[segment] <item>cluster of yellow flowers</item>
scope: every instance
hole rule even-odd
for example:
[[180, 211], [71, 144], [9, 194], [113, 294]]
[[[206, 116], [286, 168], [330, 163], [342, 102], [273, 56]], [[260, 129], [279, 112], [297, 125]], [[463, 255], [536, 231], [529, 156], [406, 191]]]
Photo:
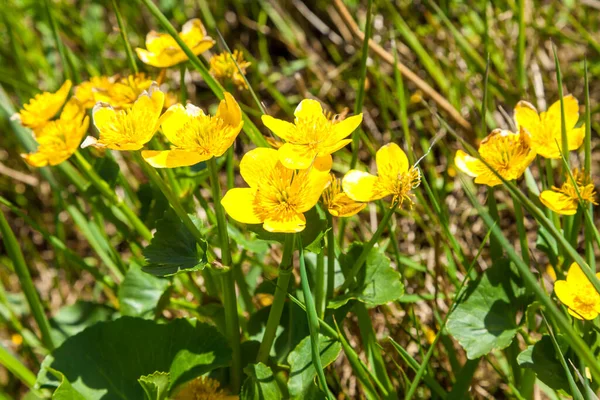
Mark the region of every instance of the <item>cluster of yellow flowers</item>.
[[[568, 149], [562, 149], [561, 126], [561, 110], [560, 101], [555, 102], [546, 112], [539, 113], [533, 105], [524, 101], [519, 102], [514, 111], [514, 118], [518, 132], [496, 129], [482, 141], [479, 148], [480, 159], [468, 155], [460, 150], [456, 153], [455, 164], [462, 171], [475, 178], [476, 183], [494, 186], [502, 183], [496, 173], [506, 180], [515, 180], [522, 176], [537, 155], [550, 159], [558, 159], [569, 151], [576, 150], [582, 145], [585, 134], [585, 126], [575, 127], [579, 119], [579, 103], [571, 94], [563, 98]], [[579, 202], [577, 192], [567, 173], [562, 186], [543, 191], [540, 195], [540, 201], [554, 212], [565, 215], [575, 215]], [[581, 198], [585, 202], [596, 204], [594, 187], [585, 171], [575, 169], [572, 173], [575, 178]], [[489, 167], [494, 169], [495, 173]]]
[[[528, 102], [520, 101], [514, 111], [514, 119], [519, 133], [496, 129], [482, 141], [478, 152], [481, 159], [470, 156], [460, 150], [456, 153], [455, 164], [460, 170], [475, 178], [476, 183], [494, 186], [502, 183], [496, 173], [506, 180], [515, 180], [522, 176], [537, 155], [550, 159], [559, 159], [564, 154], [577, 149], [582, 145], [585, 134], [585, 126], [575, 127], [579, 119], [579, 103], [572, 95], [563, 97], [568, 150], [562, 148], [561, 106], [560, 100], [556, 102], [545, 112], [538, 113], [535, 107]], [[570, 267], [565, 280], [556, 281], [554, 288], [557, 296], [568, 309], [569, 313], [577, 318], [590, 320], [596, 318], [600, 312], [600, 295], [578, 265], [574, 262]], [[568, 170], [561, 188], [554, 186], [549, 190], [542, 191], [539, 196], [540, 202], [554, 212], [564, 215], [575, 215], [581, 200], [596, 205], [595, 197], [596, 193], [589, 174], [576, 168], [571, 173], [574, 179], [571, 181]]]

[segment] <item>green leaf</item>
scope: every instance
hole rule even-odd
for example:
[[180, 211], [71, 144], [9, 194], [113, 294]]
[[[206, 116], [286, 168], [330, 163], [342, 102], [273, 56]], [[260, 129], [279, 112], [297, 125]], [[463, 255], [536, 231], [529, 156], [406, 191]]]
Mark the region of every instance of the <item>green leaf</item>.
[[548, 257], [549, 261], [551, 265], [558, 265], [558, 245], [556, 239], [543, 227], [538, 228], [538, 233], [536, 241], [536, 248], [541, 251], [545, 253]]
[[457, 306], [448, 319], [447, 328], [450, 334], [455, 337], [465, 350], [469, 359], [475, 359], [488, 353], [494, 349], [502, 349], [510, 345], [517, 331], [516, 315], [521, 307], [524, 295], [524, 288], [520, 287], [520, 280], [515, 273], [507, 259], [500, 259], [477, 280], [469, 283], [464, 292], [460, 295]]
[[146, 400], [166, 400], [169, 392], [168, 390], [170, 382], [170, 373], [156, 371], [153, 374], [141, 376], [138, 380], [144, 391]]
[[237, 243], [241, 247], [246, 250], [258, 255], [264, 254], [269, 250], [269, 246], [266, 242], [261, 240], [257, 240], [255, 234], [251, 234], [250, 238], [248, 238], [238, 229], [232, 224], [228, 224], [227, 228], [228, 230], [229, 237]]
[[87, 400], [83, 395], [73, 388], [69, 381], [65, 377], [62, 373], [58, 371], [48, 367], [48, 371], [57, 378], [60, 382], [58, 386], [54, 392], [52, 396], [52, 400]]
[[149, 229], [155, 228], [157, 222], [163, 217], [165, 212], [170, 208], [168, 201], [162, 192], [157, 188], [155, 186], [148, 183], [140, 184], [137, 194], [141, 204], [140, 211], [140, 218], [145, 222]]
[[170, 284], [169, 280], [163, 278], [159, 278], [142, 271], [139, 266], [132, 264], [126, 274], [124, 279], [119, 288], [118, 297], [119, 295], [120, 310], [122, 315], [147, 318], [153, 318], [155, 314], [155, 310], [161, 298]]
[[178, 319], [166, 324], [159, 324], [153, 321], [129, 317], [123, 317], [118, 320], [98, 323], [78, 334], [68, 339], [45, 359], [36, 384], [43, 386], [57, 386], [56, 379], [51, 379], [47, 374], [48, 367], [62, 372], [74, 388], [88, 400], [116, 398], [121, 399], [144, 399], [144, 390], [138, 381], [141, 376], [161, 372], [169, 372], [171, 377], [169, 391], [181, 384], [211, 371], [229, 365], [231, 358], [231, 352], [226, 340], [213, 326], [192, 320]]
[[[399, 299], [404, 293], [404, 286], [402, 282], [400, 273], [394, 269], [391, 265], [390, 259], [382, 253], [376, 248], [372, 248], [369, 253], [366, 262], [357, 275], [357, 283], [346, 293], [331, 300], [329, 304], [329, 308], [338, 308], [345, 304], [349, 301], [354, 299], [364, 303], [371, 307], [388, 303]], [[342, 256], [340, 262], [342, 268], [347, 270], [351, 268], [355, 261], [359, 256], [363, 248], [363, 244], [357, 243], [353, 243], [347, 254]]]
[[262, 363], [248, 365], [244, 370], [244, 371], [248, 376], [243, 385], [240, 398], [243, 400], [278, 400], [284, 398], [275, 380], [275, 378], [271, 369]]
[[[172, 209], [168, 209], [161, 220], [157, 221], [157, 228], [151, 243], [144, 249], [143, 253], [148, 264], [142, 268], [144, 271], [157, 276], [171, 276], [183, 272], [195, 271], [204, 269], [208, 264], [206, 255], [207, 247], [207, 243], [203, 241], [202, 246], [197, 245], [196, 241], [182, 222]], [[201, 221], [194, 216], [189, 215], [197, 229], [201, 229]]]
[[[318, 207], [314, 207], [304, 214], [306, 218], [306, 226], [304, 230], [297, 235], [300, 235], [305, 249], [314, 252], [320, 252], [322, 246], [318, 245], [325, 234], [327, 227], [327, 222], [324, 214]], [[257, 234], [258, 239], [274, 242], [284, 243], [286, 233], [276, 233], [267, 231], [259, 224], [248, 224], [247, 229]]]
[[77, 301], [75, 304], [61, 308], [55, 316], [49, 320], [52, 329], [51, 333], [54, 341], [57, 346], [69, 337], [73, 336], [98, 322], [112, 320], [115, 310], [104, 305], [96, 303], [84, 301]]
[[[310, 337], [305, 337], [288, 356], [288, 362], [290, 366], [290, 376], [288, 384], [289, 391], [291, 398], [295, 399], [324, 398], [325, 394], [320, 392], [315, 383], [316, 371], [312, 363]], [[324, 368], [336, 360], [341, 350], [341, 344], [337, 341], [331, 338], [319, 334], [319, 345], [321, 361]]]
[[[540, 340], [519, 354], [517, 358], [518, 365], [524, 368], [529, 368], [534, 371], [538, 379], [548, 386], [555, 390], [560, 390], [569, 391], [569, 384], [565, 376], [565, 372], [558, 358], [553, 344], [551, 339], [548, 335], [544, 335]], [[564, 340], [561, 336], [556, 337], [561, 349], [564, 349], [563, 354], [566, 350], [567, 346]]]

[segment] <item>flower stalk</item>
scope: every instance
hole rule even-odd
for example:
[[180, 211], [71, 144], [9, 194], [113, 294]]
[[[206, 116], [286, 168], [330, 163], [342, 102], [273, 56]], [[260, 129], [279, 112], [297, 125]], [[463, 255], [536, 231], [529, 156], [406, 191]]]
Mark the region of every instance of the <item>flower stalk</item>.
[[286, 234], [285, 239], [282, 258], [279, 269], [279, 275], [277, 280], [275, 292], [264, 334], [258, 353], [257, 362], [266, 363], [268, 359], [275, 337], [279, 324], [287, 296], [290, 279], [292, 275], [293, 263], [294, 239], [295, 234]]

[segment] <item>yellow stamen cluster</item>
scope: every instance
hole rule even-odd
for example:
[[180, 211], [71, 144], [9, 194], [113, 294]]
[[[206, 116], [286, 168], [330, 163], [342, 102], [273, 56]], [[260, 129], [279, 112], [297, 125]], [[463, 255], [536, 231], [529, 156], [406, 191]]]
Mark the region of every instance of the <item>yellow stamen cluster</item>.
[[213, 56], [210, 60], [210, 74], [222, 82], [229, 80], [240, 89], [247, 89], [248, 87], [244, 78], [247, 68], [252, 64], [249, 62], [244, 60], [243, 53], [235, 49], [232, 54], [225, 52]]

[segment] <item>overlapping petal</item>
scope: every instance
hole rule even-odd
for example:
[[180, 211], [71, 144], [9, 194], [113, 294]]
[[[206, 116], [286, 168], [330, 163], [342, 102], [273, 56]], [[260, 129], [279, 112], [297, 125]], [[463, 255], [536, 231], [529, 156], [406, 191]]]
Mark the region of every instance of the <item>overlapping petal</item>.
[[15, 114], [15, 118], [19, 119], [22, 125], [35, 131], [41, 128], [56, 115], [64, 104], [69, 94], [72, 84], [70, 80], [66, 80], [57, 92], [45, 92], [38, 94], [26, 104], [23, 107], [18, 114]]

